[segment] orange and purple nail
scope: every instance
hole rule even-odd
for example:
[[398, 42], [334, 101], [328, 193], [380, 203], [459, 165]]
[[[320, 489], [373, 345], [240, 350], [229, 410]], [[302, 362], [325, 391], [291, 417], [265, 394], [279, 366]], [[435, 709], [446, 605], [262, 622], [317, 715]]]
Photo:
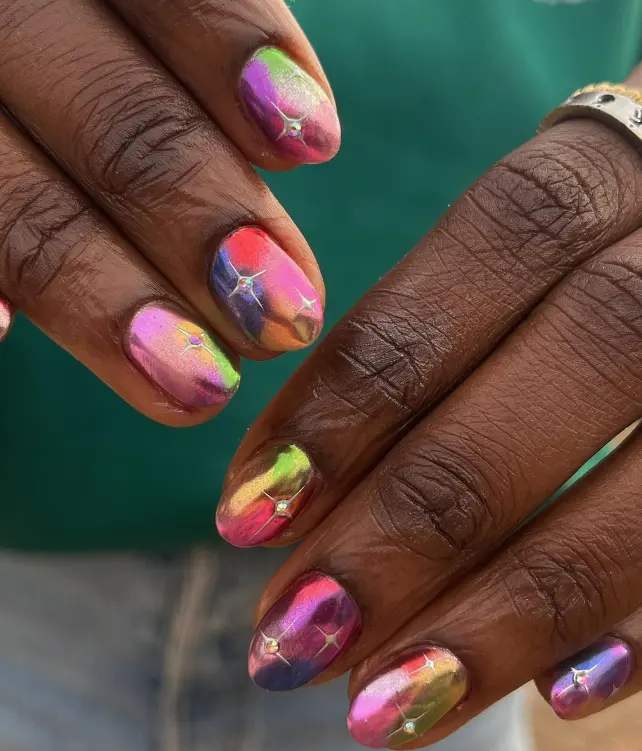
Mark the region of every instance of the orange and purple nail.
[[348, 728], [353, 736], [360, 744], [372, 748], [399, 747], [416, 740], [422, 736], [449, 712], [460, 704], [468, 692], [469, 684], [466, 670], [458, 658], [450, 651], [436, 646], [430, 646], [425, 649], [402, 655], [371, 681], [358, 693], [352, 702], [348, 718]]
[[0, 341], [2, 341], [7, 335], [11, 327], [13, 318], [12, 314], [12, 310], [8, 303], [4, 300], [0, 298]]
[[270, 691], [288, 691], [306, 685], [322, 673], [347, 649], [356, 641], [361, 629], [361, 620], [358, 607], [346, 590], [333, 578], [317, 572], [311, 572], [298, 580], [267, 613], [259, 625], [249, 650], [249, 672], [256, 685]]
[[562, 719], [569, 720], [580, 719], [600, 710], [624, 686], [631, 676], [634, 668], [634, 654], [632, 649], [625, 641], [608, 635], [558, 666], [555, 672], [554, 681], [550, 691], [549, 702], [555, 713]]
[[240, 93], [247, 108], [263, 132], [282, 155], [302, 163], [319, 163], [327, 161], [336, 155], [340, 145], [341, 131], [338, 116], [333, 103], [320, 85], [284, 52], [275, 47], [267, 47], [258, 51], [246, 65], [241, 76]]
[[177, 310], [160, 304], [148, 304], [136, 313], [128, 329], [125, 345], [127, 353], [136, 366], [142, 371], [158, 386], [187, 408], [207, 408], [225, 404], [234, 395], [240, 380], [239, 370], [232, 359], [205, 329]]
[[258, 228], [247, 227], [237, 231], [225, 239], [214, 257], [210, 279], [212, 290], [221, 303], [249, 338], [266, 349], [279, 352], [299, 349], [308, 345], [319, 335], [323, 325], [323, 309], [316, 290], [302, 270], [272, 238]]
[[261, 450], [234, 476], [224, 489], [217, 513], [217, 527], [222, 537], [237, 547], [250, 547], [263, 544], [277, 537], [284, 531], [312, 497], [317, 494], [321, 484], [321, 479], [307, 454], [295, 445], [275, 445]]

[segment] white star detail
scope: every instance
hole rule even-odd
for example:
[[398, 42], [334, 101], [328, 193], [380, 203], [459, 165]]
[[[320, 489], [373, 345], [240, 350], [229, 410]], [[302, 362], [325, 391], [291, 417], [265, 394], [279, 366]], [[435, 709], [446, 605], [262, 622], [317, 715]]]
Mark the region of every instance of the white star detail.
[[292, 118], [286, 115], [276, 104], [272, 103], [281, 118], [283, 125], [283, 130], [277, 138], [278, 141], [287, 136], [289, 136], [299, 141], [307, 146], [303, 133], [303, 123], [309, 116], [309, 114]]
[[304, 296], [296, 287], [295, 289], [301, 298], [301, 307], [297, 310], [295, 315], [298, 316], [305, 311], [310, 311], [314, 314], [314, 308], [313, 306], [317, 303], [317, 299], [309, 299]]
[[263, 305], [257, 297], [254, 291], [254, 281], [259, 277], [266, 273], [267, 269], [261, 271], [251, 276], [244, 276], [236, 269], [232, 263], [228, 261], [229, 265], [237, 276], [237, 281], [236, 286], [233, 291], [229, 294], [230, 298], [235, 295], [244, 292], [249, 293], [259, 306], [263, 309]]
[[[179, 326], [175, 326], [176, 329], [186, 337], [187, 343], [185, 349], [180, 354], [181, 357], [187, 352], [194, 349], [203, 349], [215, 358], [215, 353], [207, 347], [204, 341], [205, 334], [202, 330], [199, 334], [192, 333]], [[194, 338], [199, 339], [198, 343], [193, 341]]]
[[328, 634], [321, 629], [320, 627], [315, 625], [315, 627], [325, 638], [325, 642], [321, 649], [318, 652], [312, 659], [315, 659], [325, 651], [328, 647], [333, 646], [338, 650], [340, 649], [338, 642], [338, 637], [343, 628], [343, 626], [336, 632], [333, 634]]
[[415, 737], [417, 736], [416, 727], [417, 723], [431, 711], [431, 707], [416, 718], [409, 718], [397, 703], [397, 708], [403, 720], [400, 726], [386, 737], [386, 741], [399, 733], [402, 733], [407, 736]]
[[295, 619], [283, 632], [280, 636], [276, 637], [267, 636], [263, 631], [260, 632], [263, 639], [263, 649], [266, 654], [276, 657], [282, 661], [292, 669], [291, 663], [280, 653], [280, 643], [284, 636], [292, 629], [295, 624], [297, 619]]
[[250, 541], [261, 532], [277, 517], [285, 517], [291, 519], [293, 518], [290, 509], [290, 507], [307, 486], [307, 482], [303, 487], [298, 490], [291, 498], [283, 500], [278, 500], [274, 498], [265, 491], [262, 493], [274, 504], [274, 509], [273, 513], [269, 519], [251, 536]]
[[428, 668], [432, 670], [435, 675], [436, 673], [435, 664], [428, 656], [424, 655], [425, 664], [419, 668], [411, 673], [409, 674], [412, 676]]

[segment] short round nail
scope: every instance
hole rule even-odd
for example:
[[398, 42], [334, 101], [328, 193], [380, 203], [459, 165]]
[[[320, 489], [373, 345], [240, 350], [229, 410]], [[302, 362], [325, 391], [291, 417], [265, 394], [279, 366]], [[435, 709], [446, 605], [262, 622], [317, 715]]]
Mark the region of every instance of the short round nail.
[[327, 161], [337, 154], [340, 144], [341, 132], [338, 116], [333, 103], [320, 85], [304, 70], [279, 48], [267, 47], [258, 51], [247, 63], [242, 73], [240, 85], [240, 95], [249, 112], [278, 153], [301, 163], [319, 163]]
[[370, 748], [382, 748], [403, 746], [421, 737], [450, 711], [459, 705], [468, 692], [469, 685], [466, 669], [457, 657], [450, 651], [436, 646], [431, 646], [400, 656], [362, 689], [353, 699], [348, 718], [348, 728], [357, 742]]
[[318, 572], [311, 572], [296, 581], [268, 612], [259, 625], [250, 647], [248, 663], [249, 673], [256, 685], [270, 691], [287, 691], [306, 685], [322, 673], [357, 640], [361, 627], [361, 619], [358, 607], [346, 590], [333, 578]]
[[11, 308], [5, 300], [0, 299], [0, 341], [2, 341], [7, 335], [11, 327], [13, 318]]
[[600, 710], [615, 696], [631, 677], [635, 663], [633, 650], [627, 643], [615, 637], [607, 636], [560, 664], [555, 671], [554, 680], [550, 693], [549, 702], [554, 711], [561, 719], [570, 720], [583, 718]]
[[281, 247], [263, 230], [247, 226], [226, 237], [214, 257], [210, 277], [211, 289], [218, 301], [249, 339], [270, 351], [281, 352], [299, 349], [308, 345], [318, 337], [323, 325], [323, 308], [318, 294], [303, 271]]
[[238, 547], [250, 547], [263, 544], [278, 537], [321, 488], [321, 478], [307, 454], [297, 446], [288, 444], [265, 447], [252, 457], [237, 473], [225, 487], [217, 512], [217, 528], [224, 539]]
[[127, 331], [124, 348], [132, 361], [155, 384], [187, 408], [208, 408], [222, 405], [229, 401], [237, 389], [240, 379], [239, 371], [230, 357], [206, 330], [178, 310], [159, 303], [152, 303], [145, 306], [135, 314]]

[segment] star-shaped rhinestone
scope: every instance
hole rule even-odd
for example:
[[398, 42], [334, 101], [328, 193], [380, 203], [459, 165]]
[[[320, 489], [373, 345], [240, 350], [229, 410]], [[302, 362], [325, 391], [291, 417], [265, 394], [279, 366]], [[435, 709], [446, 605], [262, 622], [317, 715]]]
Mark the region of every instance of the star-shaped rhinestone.
[[412, 676], [429, 668], [436, 674], [435, 663], [426, 655], [424, 655], [424, 660], [425, 660], [424, 664], [416, 670], [409, 674]]
[[290, 137], [306, 145], [306, 144], [303, 132], [303, 124], [310, 115], [305, 115], [292, 118], [287, 115], [275, 104], [272, 104], [281, 118], [283, 126], [283, 129], [277, 138], [278, 141], [285, 137]]
[[187, 351], [198, 349], [203, 349], [213, 356], [216, 354], [205, 344], [205, 332], [203, 331], [196, 333], [191, 332], [179, 326], [174, 327], [186, 337], [186, 346], [180, 354], [182, 357]]
[[251, 536], [250, 540], [251, 540], [258, 535], [271, 523], [277, 518], [282, 517], [292, 519], [293, 517], [290, 507], [305, 489], [307, 487], [307, 483], [288, 499], [276, 499], [265, 491], [262, 494], [273, 503], [273, 513], [265, 523]]
[[236, 269], [232, 263], [228, 261], [229, 265], [237, 276], [237, 282], [235, 288], [229, 295], [230, 298], [235, 295], [242, 293], [249, 294], [262, 309], [263, 307], [254, 290], [254, 281], [267, 272], [267, 268], [251, 276], [244, 276]]
[[413, 718], [408, 717], [398, 704], [396, 705], [402, 719], [402, 722], [400, 726], [386, 737], [386, 740], [390, 740], [394, 736], [401, 733], [412, 738], [417, 737], [417, 723], [431, 711], [431, 707], [417, 717]]

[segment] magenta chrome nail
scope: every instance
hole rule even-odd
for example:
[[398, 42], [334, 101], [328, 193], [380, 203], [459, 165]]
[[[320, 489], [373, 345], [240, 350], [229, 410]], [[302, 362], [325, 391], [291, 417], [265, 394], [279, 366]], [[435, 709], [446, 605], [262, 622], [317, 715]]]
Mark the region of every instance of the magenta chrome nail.
[[318, 572], [310, 572], [295, 582], [268, 612], [260, 623], [250, 646], [248, 664], [250, 676], [257, 686], [270, 691], [288, 691], [306, 685], [326, 670], [340, 654], [350, 647], [357, 639], [361, 629], [361, 619], [359, 609], [350, 595], [335, 579]]
[[320, 163], [330, 160], [339, 150], [341, 135], [340, 123], [333, 103], [320, 85], [284, 52], [275, 47], [267, 47], [258, 51], [246, 65], [241, 76], [240, 89], [241, 97], [247, 108], [263, 132], [281, 154], [302, 163]]
[[145, 306], [136, 313], [128, 329], [125, 341], [125, 348], [131, 360], [142, 371], [157, 385], [183, 405], [190, 408], [204, 408], [222, 405], [231, 399], [237, 389], [240, 378], [239, 371], [231, 358], [205, 329], [179, 311], [162, 304], [153, 303]]
[[613, 636], [607, 636], [560, 664], [556, 670], [553, 684], [550, 691], [549, 702], [555, 713], [562, 719], [569, 720], [580, 719], [601, 710], [608, 701], [624, 686], [631, 676], [634, 668], [634, 654], [632, 648], [625, 642]]
[[402, 655], [365, 685], [353, 700], [348, 717], [348, 728], [354, 738], [362, 745], [373, 748], [382, 748], [403, 746], [421, 737], [443, 717], [460, 704], [467, 694], [469, 685], [467, 672], [460, 660], [451, 651], [435, 646], [428, 647]]

